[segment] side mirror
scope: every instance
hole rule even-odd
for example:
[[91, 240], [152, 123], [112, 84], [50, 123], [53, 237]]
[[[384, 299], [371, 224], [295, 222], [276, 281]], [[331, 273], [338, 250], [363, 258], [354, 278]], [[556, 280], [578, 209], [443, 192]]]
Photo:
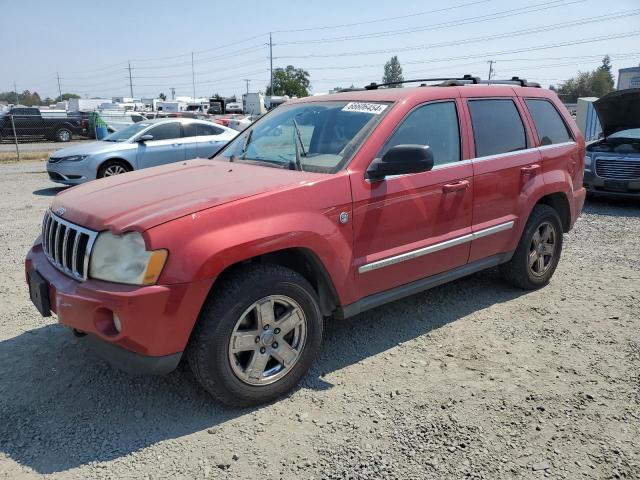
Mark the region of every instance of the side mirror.
[[388, 150], [382, 157], [373, 161], [366, 173], [366, 178], [372, 181], [379, 181], [388, 176], [423, 172], [431, 170], [434, 165], [433, 154], [429, 146], [415, 145], [397, 145]]
[[140, 143], [144, 143], [144, 142], [153, 140], [154, 136], [150, 134], [146, 134], [141, 136], [136, 140], [136, 141]]

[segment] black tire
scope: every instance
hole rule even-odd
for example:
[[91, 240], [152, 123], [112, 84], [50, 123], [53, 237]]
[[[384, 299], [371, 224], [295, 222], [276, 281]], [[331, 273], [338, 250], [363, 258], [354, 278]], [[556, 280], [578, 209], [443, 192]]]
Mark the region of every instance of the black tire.
[[[197, 381], [220, 402], [233, 407], [241, 407], [266, 403], [285, 395], [299, 383], [314, 361], [320, 349], [322, 336], [323, 321], [315, 291], [306, 279], [296, 272], [278, 265], [270, 264], [259, 264], [241, 268], [230, 274], [219, 287], [215, 287], [203, 307], [186, 351], [188, 361]], [[306, 329], [306, 339], [297, 359], [286, 374], [272, 383], [264, 385], [251, 385], [242, 380], [234, 371], [230, 357], [230, 339], [238, 322], [252, 305], [260, 300], [273, 295], [284, 296], [294, 300], [304, 313]]]
[[[500, 266], [500, 270], [506, 281], [519, 288], [529, 290], [538, 289], [548, 284], [558, 264], [561, 255], [563, 239], [563, 230], [560, 218], [556, 210], [550, 206], [541, 204], [535, 206], [528, 220], [519, 243], [510, 261]], [[549, 260], [543, 259], [543, 267], [538, 263], [541, 253], [537, 253], [538, 260], [534, 262], [534, 267], [529, 264], [537, 250], [534, 246], [534, 236], [536, 232], [545, 231], [547, 225], [552, 226], [554, 235], [553, 248], [553, 254], [549, 255]]]
[[115, 175], [119, 174], [117, 173], [109, 173], [113, 170], [123, 170], [119, 173], [124, 173], [131, 171], [131, 167], [125, 162], [120, 160], [108, 160], [101, 165], [99, 169], [97, 174], [97, 178], [102, 178]]
[[55, 134], [55, 141], [58, 142], [63, 142], [65, 143], [71, 141], [73, 135], [70, 129], [66, 128], [67, 127], [62, 127], [57, 130]]

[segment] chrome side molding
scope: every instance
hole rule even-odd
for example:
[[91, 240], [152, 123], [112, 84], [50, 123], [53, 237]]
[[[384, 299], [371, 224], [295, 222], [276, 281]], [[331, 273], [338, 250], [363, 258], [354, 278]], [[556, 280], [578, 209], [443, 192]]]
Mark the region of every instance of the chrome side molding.
[[358, 273], [363, 273], [382, 268], [426, 255], [449, 248], [463, 244], [471, 241], [477, 239], [504, 231], [513, 228], [515, 221], [510, 221], [484, 229], [445, 241], [400, 254], [363, 265], [358, 268]]

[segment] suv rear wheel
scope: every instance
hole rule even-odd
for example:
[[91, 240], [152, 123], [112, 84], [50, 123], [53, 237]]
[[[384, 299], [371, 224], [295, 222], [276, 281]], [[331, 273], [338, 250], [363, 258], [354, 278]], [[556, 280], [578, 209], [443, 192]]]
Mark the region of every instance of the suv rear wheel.
[[291, 390], [303, 377], [313, 362], [320, 348], [322, 333], [322, 319], [315, 291], [306, 279], [294, 271], [277, 265], [263, 264], [240, 269], [227, 278], [222, 286], [216, 289], [204, 305], [187, 350], [187, 358], [196, 378], [202, 386], [223, 403], [236, 407], [260, 404], [274, 400]]
[[533, 210], [526, 225], [519, 243], [511, 260], [500, 267], [502, 273], [507, 281], [517, 287], [524, 289], [535, 289], [545, 286], [551, 278], [558, 264], [562, 250], [563, 232], [561, 221], [557, 211], [548, 205], [536, 205]]

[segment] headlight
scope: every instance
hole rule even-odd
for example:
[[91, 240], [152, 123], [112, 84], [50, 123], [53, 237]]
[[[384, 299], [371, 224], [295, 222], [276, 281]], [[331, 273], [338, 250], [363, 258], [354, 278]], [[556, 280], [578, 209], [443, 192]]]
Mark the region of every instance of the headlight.
[[168, 252], [163, 249], [147, 252], [144, 240], [141, 234], [137, 232], [131, 232], [118, 236], [106, 231], [99, 234], [92, 248], [90, 259], [89, 276], [93, 278], [114, 282], [138, 285], [150, 285], [155, 284], [165, 264]]
[[75, 155], [73, 156], [63, 157], [59, 160], [64, 161], [73, 161], [71, 162], [81, 161], [88, 157], [88, 155]]
[[584, 163], [585, 167], [591, 167], [592, 163], [592, 158], [588, 155], [586, 155], [584, 159]]

